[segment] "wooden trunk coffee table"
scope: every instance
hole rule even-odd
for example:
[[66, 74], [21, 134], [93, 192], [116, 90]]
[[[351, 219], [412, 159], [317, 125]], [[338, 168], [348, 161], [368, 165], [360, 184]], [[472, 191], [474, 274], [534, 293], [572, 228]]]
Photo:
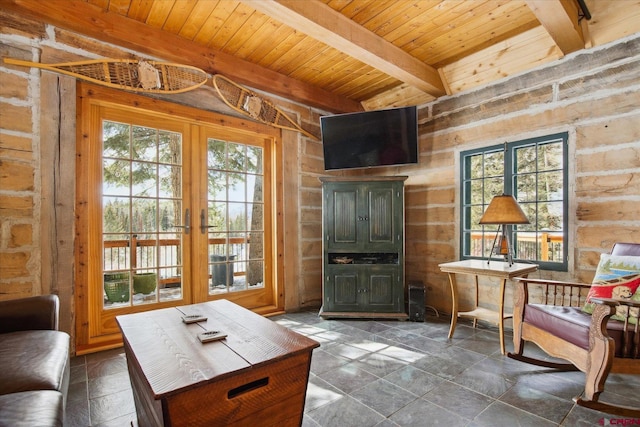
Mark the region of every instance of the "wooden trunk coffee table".
[[[220, 300], [205, 303], [118, 316], [117, 321], [122, 333], [138, 419], [139, 426], [271, 426], [301, 426], [312, 351], [319, 343], [226, 300]], [[200, 343], [197, 334], [206, 330], [219, 330], [229, 335], [223, 341]], [[196, 313], [208, 317], [206, 322], [184, 324], [182, 316]]]

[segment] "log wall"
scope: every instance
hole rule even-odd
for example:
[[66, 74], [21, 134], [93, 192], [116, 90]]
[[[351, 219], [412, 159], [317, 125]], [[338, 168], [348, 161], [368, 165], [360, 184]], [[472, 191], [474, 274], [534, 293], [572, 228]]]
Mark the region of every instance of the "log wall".
[[[459, 157], [461, 151], [565, 131], [569, 133], [569, 269], [567, 273], [542, 271], [535, 274], [543, 277], [591, 282], [601, 253], [607, 252], [615, 241], [640, 242], [640, 103], [640, 38], [637, 34], [619, 42], [568, 56], [551, 64], [487, 87], [454, 97], [444, 98], [421, 107], [420, 143], [421, 153], [420, 165], [410, 173], [407, 218], [407, 276], [411, 279], [423, 279], [428, 285], [427, 302], [445, 312], [450, 312], [451, 298], [447, 276], [439, 271], [438, 263], [459, 259], [460, 173]], [[484, 280], [483, 293], [490, 307], [497, 296], [495, 284]], [[471, 283], [463, 280], [463, 303], [470, 305], [472, 300]], [[511, 297], [508, 293], [507, 304], [511, 306]]]
[[[574, 54], [542, 67], [482, 88], [420, 106], [420, 160], [418, 165], [352, 172], [348, 174], [409, 175], [406, 193], [407, 279], [422, 279], [427, 285], [427, 303], [449, 313], [451, 301], [446, 275], [439, 272], [438, 263], [459, 259], [459, 153], [469, 149], [564, 131], [569, 132], [570, 154], [570, 270], [567, 274], [543, 272], [539, 275], [591, 280], [600, 253], [606, 252], [614, 241], [640, 241], [640, 35], [636, 34], [613, 43]], [[0, 285], [0, 300], [54, 292], [60, 294], [63, 307], [62, 329], [74, 334], [73, 227], [75, 128], [75, 86], [72, 79], [33, 69], [0, 65]], [[318, 307], [321, 301], [322, 224], [320, 176], [324, 175], [321, 142], [283, 131], [284, 167], [281, 177], [284, 181], [284, 284], [286, 308]], [[101, 57], [134, 57], [135, 53], [0, 11], [0, 56], [46, 62]], [[228, 113], [210, 88], [202, 88], [195, 92], [172, 97], [172, 101], [212, 111]], [[278, 103], [298, 118], [305, 128], [319, 135], [319, 115], [323, 113], [273, 96]], [[464, 305], [472, 299], [469, 283], [462, 282], [461, 297]], [[492, 300], [495, 288], [491, 282], [482, 282], [483, 295]]]
[[[569, 132], [569, 272], [540, 271], [531, 276], [588, 282], [592, 280], [601, 253], [608, 252], [615, 241], [640, 242], [640, 33], [617, 42], [573, 54], [547, 65], [479, 89], [437, 100], [419, 107], [420, 160], [418, 165], [352, 172], [358, 174], [410, 175], [406, 185], [406, 274], [407, 280], [421, 280], [427, 285], [426, 302], [444, 313], [451, 313], [451, 293], [447, 275], [440, 272], [438, 264], [460, 258], [460, 171], [459, 158], [462, 151], [561, 132]], [[497, 308], [497, 281], [485, 279], [480, 282], [482, 306]], [[459, 277], [461, 310], [470, 309], [474, 298], [472, 277]], [[510, 285], [505, 299], [509, 310], [512, 305], [512, 291]]]

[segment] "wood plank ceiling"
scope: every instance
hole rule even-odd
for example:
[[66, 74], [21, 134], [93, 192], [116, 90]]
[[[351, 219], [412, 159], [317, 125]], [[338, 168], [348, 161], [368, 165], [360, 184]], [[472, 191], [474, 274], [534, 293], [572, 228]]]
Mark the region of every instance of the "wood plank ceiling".
[[[576, 0], [69, 0], [50, 2], [34, 0], [3, 0], [3, 7], [88, 36], [123, 46], [160, 59], [197, 66], [212, 74], [219, 73], [246, 85], [333, 112], [373, 109], [423, 103], [444, 95], [471, 89], [556, 59], [592, 44], [583, 10]], [[624, 0], [597, 0], [601, 3], [626, 3], [636, 9], [639, 2]]]

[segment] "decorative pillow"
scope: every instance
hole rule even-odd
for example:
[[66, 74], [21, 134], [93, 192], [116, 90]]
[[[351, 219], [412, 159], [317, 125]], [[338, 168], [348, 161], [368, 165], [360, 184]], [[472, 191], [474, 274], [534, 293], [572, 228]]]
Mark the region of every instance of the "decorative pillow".
[[[595, 304], [590, 302], [591, 297], [615, 298], [628, 299], [636, 301], [640, 301], [640, 257], [634, 256], [615, 256], [608, 254], [602, 254], [589, 292], [583, 310], [588, 313], [593, 313]], [[618, 307], [618, 311], [610, 318], [624, 321], [627, 307]]]

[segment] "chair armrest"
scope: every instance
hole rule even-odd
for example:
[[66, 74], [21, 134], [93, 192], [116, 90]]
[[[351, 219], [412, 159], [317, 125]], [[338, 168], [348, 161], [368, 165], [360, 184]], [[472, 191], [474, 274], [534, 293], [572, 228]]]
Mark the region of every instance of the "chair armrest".
[[636, 301], [624, 299], [603, 298], [601, 297], [592, 297], [589, 301], [599, 304], [603, 304], [611, 306], [616, 306], [621, 305], [640, 308], [640, 301]]
[[551, 305], [580, 307], [585, 303], [587, 294], [592, 285], [583, 283], [575, 282], [552, 280], [542, 279], [514, 278], [522, 286], [526, 296], [526, 304], [530, 301], [531, 297], [529, 285], [537, 285], [541, 290], [539, 297], [539, 301], [535, 300], [530, 302], [538, 302], [547, 305]]
[[12, 332], [26, 330], [58, 330], [59, 324], [59, 300], [58, 295], [47, 295], [30, 297], [12, 300], [0, 301], [0, 333]]
[[[609, 341], [604, 345], [612, 347], [605, 350], [612, 355], [606, 357], [613, 357], [614, 352], [616, 357], [635, 359], [640, 359], [640, 301], [596, 297], [592, 297], [589, 301], [595, 303], [595, 307], [592, 315], [592, 324], [590, 328], [590, 342], [596, 343], [600, 340]], [[609, 335], [607, 327], [610, 316], [615, 315], [624, 319], [620, 337], [614, 345], [614, 341]]]

